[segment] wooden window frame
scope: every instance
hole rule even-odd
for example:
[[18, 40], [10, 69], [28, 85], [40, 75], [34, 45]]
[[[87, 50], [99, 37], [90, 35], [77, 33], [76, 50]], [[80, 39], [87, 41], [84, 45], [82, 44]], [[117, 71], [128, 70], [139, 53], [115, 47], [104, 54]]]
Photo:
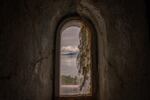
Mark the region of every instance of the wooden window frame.
[[[97, 40], [97, 33], [94, 27], [93, 26], [93, 25], [89, 19], [85, 17], [73, 16], [69, 16], [64, 18], [59, 22], [57, 27], [56, 30], [55, 42], [54, 44], [55, 46], [54, 53], [55, 51], [54, 56], [54, 75], [53, 80], [54, 78], [53, 83], [53, 100], [99, 100], [100, 97], [99, 96], [100, 93], [99, 92], [100, 88], [99, 90], [99, 80], [98, 59]], [[59, 83], [60, 77], [59, 79], [60, 75], [60, 49], [61, 45], [60, 44], [61, 36], [61, 32], [60, 32], [62, 27], [63, 27], [64, 24], [72, 20], [77, 20], [81, 21], [86, 24], [91, 32], [92, 35], [91, 40], [91, 48], [94, 48], [90, 50], [92, 51], [91, 52], [92, 67], [91, 72], [92, 70], [91, 74], [92, 80], [91, 79], [92, 83], [92, 95], [90, 96], [87, 95], [83, 96], [85, 95], [77, 96], [79, 95], [75, 96], [77, 95], [69, 96], [60, 96], [59, 88], [60, 84], [59, 85], [60, 81]]]

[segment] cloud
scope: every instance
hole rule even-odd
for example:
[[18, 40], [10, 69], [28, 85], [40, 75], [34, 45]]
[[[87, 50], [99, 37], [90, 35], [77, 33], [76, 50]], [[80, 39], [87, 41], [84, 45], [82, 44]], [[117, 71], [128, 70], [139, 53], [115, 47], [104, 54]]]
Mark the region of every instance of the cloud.
[[78, 52], [79, 50], [80, 49], [76, 46], [63, 46], [61, 49], [62, 52]]

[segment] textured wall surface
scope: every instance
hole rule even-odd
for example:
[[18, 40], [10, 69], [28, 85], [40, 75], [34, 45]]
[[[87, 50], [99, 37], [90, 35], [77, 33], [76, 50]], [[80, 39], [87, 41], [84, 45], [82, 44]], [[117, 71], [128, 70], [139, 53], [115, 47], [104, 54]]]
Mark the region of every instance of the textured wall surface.
[[58, 23], [64, 16], [69, 15], [76, 13], [82, 18], [86, 17], [90, 19], [94, 26], [97, 32], [98, 42], [98, 66], [99, 70], [100, 100], [150, 100], [149, 89], [149, 84], [148, 80], [150, 80], [149, 44], [150, 42], [149, 37], [148, 26], [146, 18], [145, 5], [143, 0], [0, 0], [0, 100], [52, 100], [53, 92], [53, 74], [54, 64], [53, 62], [55, 37], [56, 35], [55, 31]]

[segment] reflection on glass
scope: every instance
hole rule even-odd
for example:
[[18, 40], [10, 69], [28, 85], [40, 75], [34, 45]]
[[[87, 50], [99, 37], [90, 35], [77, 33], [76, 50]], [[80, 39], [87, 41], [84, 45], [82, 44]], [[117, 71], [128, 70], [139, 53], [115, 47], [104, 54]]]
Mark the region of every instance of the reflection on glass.
[[[71, 95], [90, 95], [91, 93], [91, 58], [90, 49], [90, 45], [85, 47], [85, 49], [83, 45], [88, 44], [90, 40], [89, 39], [85, 40], [87, 42], [84, 42], [82, 34], [88, 34], [88, 32], [84, 31], [83, 33], [83, 27], [81, 26], [71, 26], [62, 31], [61, 36], [61, 44], [60, 61], [60, 95], [66, 95], [64, 96]], [[85, 52], [89, 54], [85, 54], [88, 56], [84, 56], [87, 58], [81, 58], [82, 54], [84, 54], [83, 51], [84, 51], [86, 50], [89, 52]], [[83, 63], [87, 66], [89, 67], [85, 70], [80, 65], [83, 65], [84, 68], [84, 66]], [[85, 39], [90, 37], [89, 36], [89, 35], [86, 35]], [[85, 71], [89, 71], [86, 74], [85, 73], [84, 75]], [[81, 64], [82, 60], [83, 62], [82, 64]], [[81, 44], [84, 43], [86, 44]], [[85, 32], [87, 33], [84, 33]], [[86, 60], [83, 60], [84, 59]]]

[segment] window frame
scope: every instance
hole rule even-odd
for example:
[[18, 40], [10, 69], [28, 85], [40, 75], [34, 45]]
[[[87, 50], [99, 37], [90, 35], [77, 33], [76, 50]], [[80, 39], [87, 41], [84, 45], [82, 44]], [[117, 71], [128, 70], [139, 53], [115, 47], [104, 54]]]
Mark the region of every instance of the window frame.
[[[55, 42], [54, 46], [55, 44], [54, 50], [55, 54], [54, 52], [54, 75], [53, 79], [54, 77], [53, 88], [53, 94], [54, 98], [52, 99], [57, 100], [98, 100], [99, 98], [99, 81], [98, 58], [97, 45], [98, 47], [97, 42], [97, 33], [91, 22], [88, 18], [76, 16], [72, 16], [70, 17], [64, 18], [59, 22], [57, 27], [56, 30]], [[59, 86], [60, 86], [59, 82], [60, 78], [60, 53], [61, 43], [60, 45], [61, 39], [61, 29], [65, 23], [69, 22], [70, 21], [72, 20], [77, 20], [81, 21], [86, 24], [91, 33], [91, 48], [94, 48], [92, 49], [91, 50], [91, 57], [92, 63], [91, 72], [92, 92], [92, 96], [85, 95], [84, 97], [84, 95], [78, 96], [79, 95], [75, 96], [76, 95], [70, 96], [60, 96]]]

